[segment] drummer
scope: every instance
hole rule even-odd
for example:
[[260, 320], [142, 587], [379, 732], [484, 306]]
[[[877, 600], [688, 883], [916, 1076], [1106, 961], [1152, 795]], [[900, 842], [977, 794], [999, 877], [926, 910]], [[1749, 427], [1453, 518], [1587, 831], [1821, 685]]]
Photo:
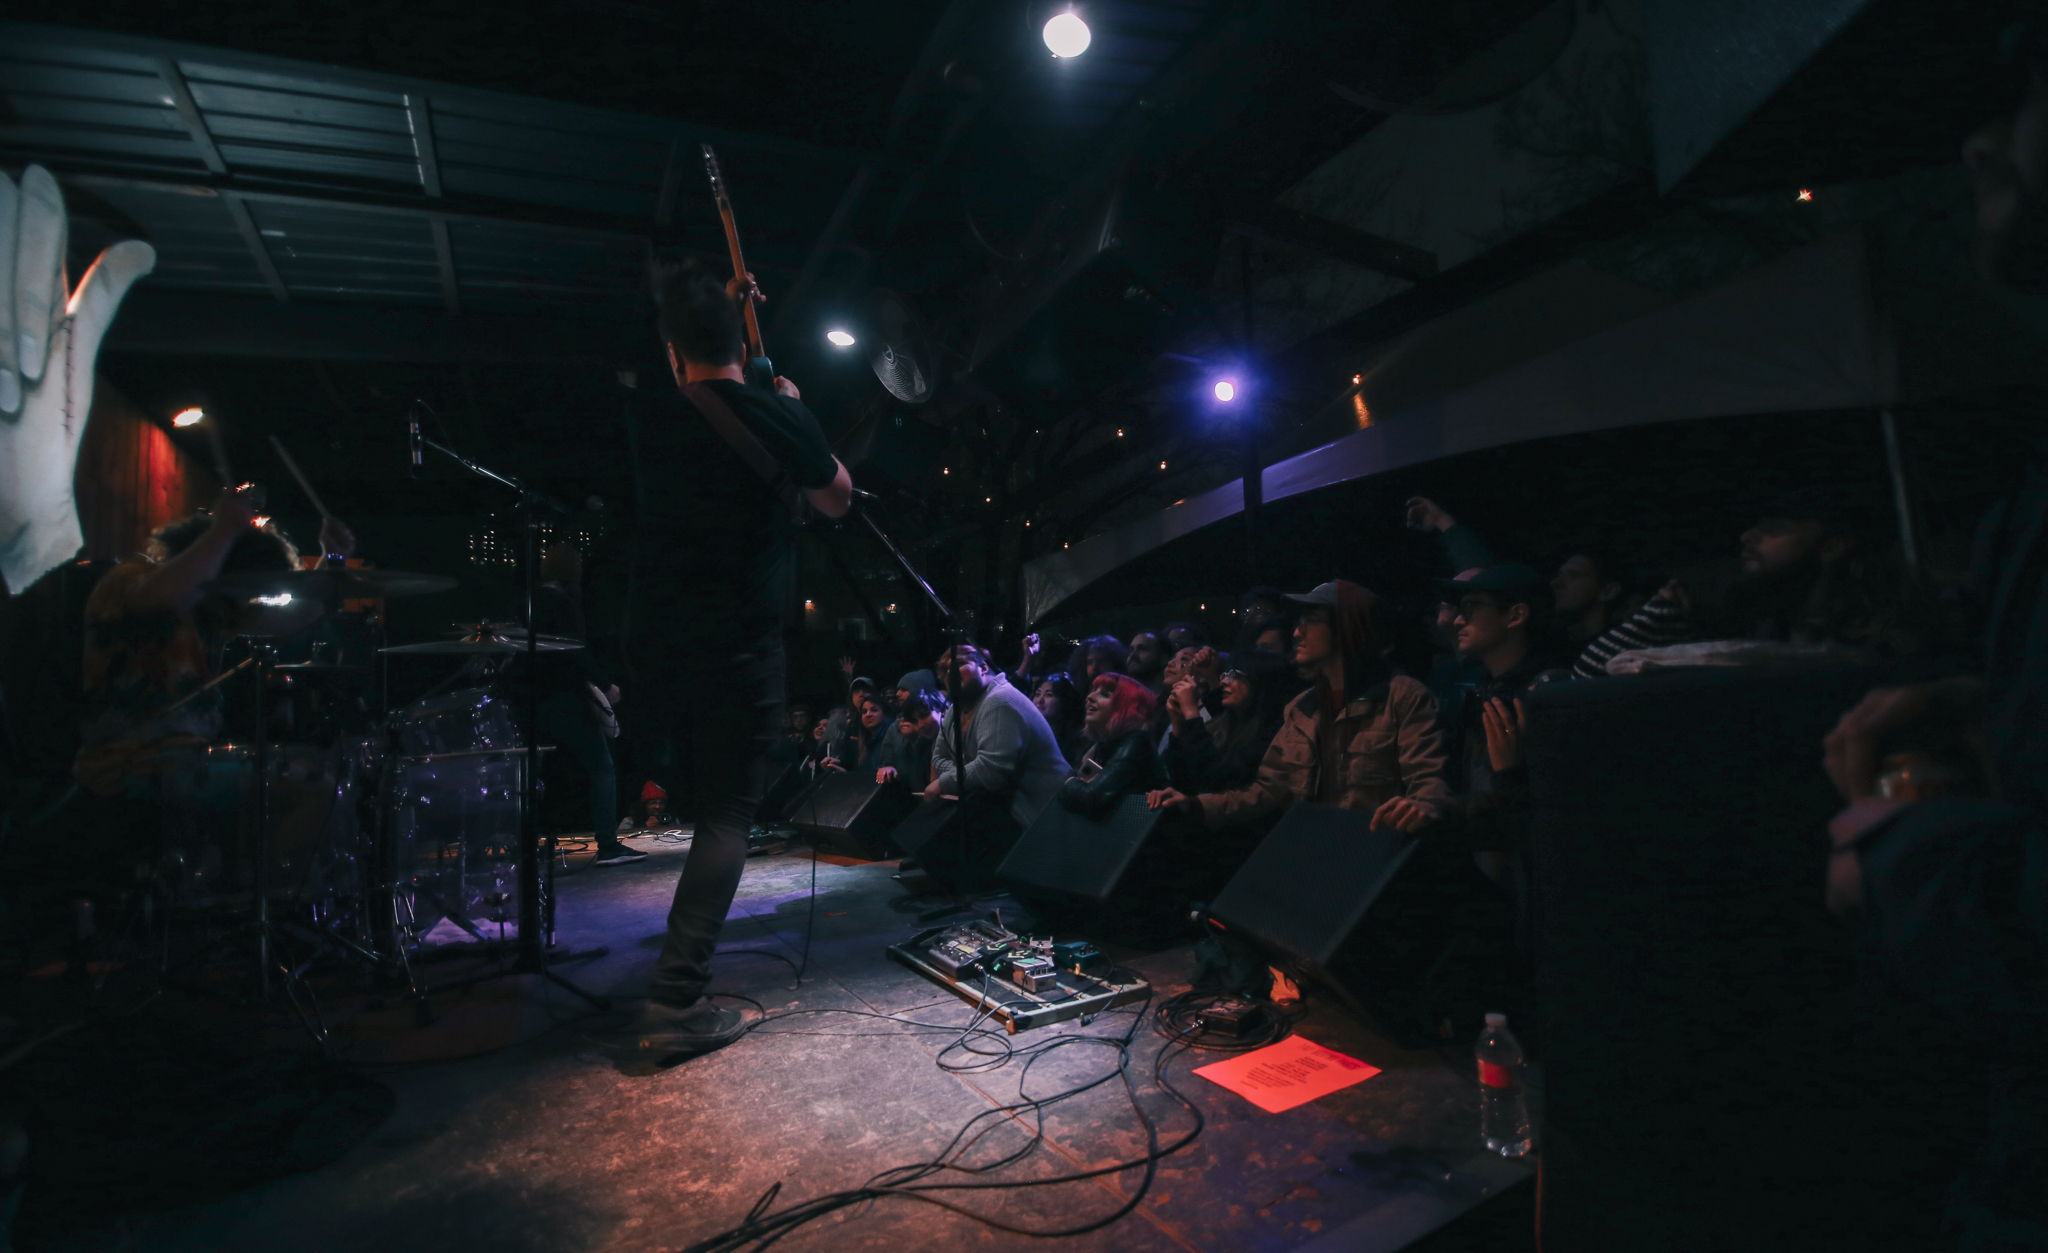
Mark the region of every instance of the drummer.
[[[119, 563], [98, 582], [85, 607], [84, 687], [85, 715], [73, 776], [85, 790], [104, 796], [154, 797], [165, 763], [202, 747], [220, 733], [223, 701], [217, 688], [172, 709], [178, 700], [199, 691], [218, 671], [224, 644], [235, 633], [237, 607], [229, 599], [203, 591], [203, 585], [227, 572], [289, 571], [300, 566], [300, 557], [288, 538], [256, 514], [249, 486], [223, 490], [210, 508], [155, 530], [144, 554]], [[354, 550], [354, 537], [338, 519], [328, 518], [320, 531], [323, 551], [346, 556]]]

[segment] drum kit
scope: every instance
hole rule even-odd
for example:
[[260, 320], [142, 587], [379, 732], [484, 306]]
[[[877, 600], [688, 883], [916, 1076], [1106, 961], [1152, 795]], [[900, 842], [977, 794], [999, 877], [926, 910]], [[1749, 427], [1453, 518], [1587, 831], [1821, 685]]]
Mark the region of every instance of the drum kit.
[[[228, 938], [253, 937], [264, 993], [281, 977], [295, 1004], [310, 968], [334, 959], [383, 981], [404, 980], [423, 1024], [431, 1018], [429, 994], [480, 980], [426, 987], [413, 964], [441, 938], [475, 940], [494, 956], [510, 944], [546, 964], [588, 955], [552, 955], [554, 840], [535, 837], [533, 771], [544, 748], [532, 743], [530, 709], [503, 672], [518, 653], [580, 650], [581, 642], [499, 622], [457, 625], [444, 640], [374, 648], [375, 615], [335, 613], [344, 601], [375, 601], [449, 590], [457, 581], [442, 576], [331, 565], [311, 570], [229, 574], [205, 589], [236, 602], [235, 632], [250, 654], [207, 687], [254, 673], [261, 735], [205, 745], [184, 768], [164, 774], [158, 896], [170, 910], [244, 921]], [[463, 663], [424, 696], [379, 717], [377, 670], [408, 656]], [[309, 638], [323, 621], [345, 635], [353, 622], [360, 647]], [[603, 1002], [555, 975], [550, 977], [602, 1007]], [[311, 654], [308, 660], [279, 662], [284, 651]], [[308, 1028], [325, 1041], [316, 1010]]]

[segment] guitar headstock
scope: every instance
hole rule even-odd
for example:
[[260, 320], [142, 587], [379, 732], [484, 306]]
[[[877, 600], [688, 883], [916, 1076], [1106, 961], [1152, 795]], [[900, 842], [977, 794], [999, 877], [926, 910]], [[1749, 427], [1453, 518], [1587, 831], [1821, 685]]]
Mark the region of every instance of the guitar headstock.
[[723, 202], [727, 197], [724, 182], [715, 152], [710, 144], [705, 143], [700, 145], [704, 158], [707, 173], [715, 198]]

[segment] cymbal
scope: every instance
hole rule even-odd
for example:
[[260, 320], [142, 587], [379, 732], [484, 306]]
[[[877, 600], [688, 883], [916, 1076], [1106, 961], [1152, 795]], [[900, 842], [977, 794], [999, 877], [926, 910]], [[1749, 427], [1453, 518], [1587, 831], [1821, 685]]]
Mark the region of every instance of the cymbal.
[[[502, 634], [496, 627], [510, 624], [480, 624], [466, 629], [461, 638], [382, 648], [382, 653], [465, 655], [489, 654], [510, 655], [527, 651], [527, 640], [523, 630], [514, 635]], [[534, 651], [547, 653], [581, 650], [585, 645], [573, 640], [542, 635], [534, 640]]]
[[[514, 641], [523, 651], [527, 637], [525, 625], [510, 621], [492, 622], [451, 624], [448, 634], [466, 638], [498, 637]], [[541, 641], [558, 641], [581, 646], [581, 642], [571, 637], [536, 632], [536, 638]]]
[[205, 590], [240, 598], [286, 595], [323, 602], [345, 599], [391, 599], [446, 591], [458, 586], [458, 580], [446, 576], [395, 570], [325, 567], [312, 570], [284, 571], [250, 571], [225, 574], [204, 585]]
[[325, 605], [318, 600], [281, 594], [277, 596], [253, 597], [242, 601], [234, 607], [232, 630], [235, 634], [246, 637], [281, 637], [295, 634], [310, 627], [325, 615]]
[[368, 673], [370, 668], [365, 665], [348, 664], [331, 662], [304, 662], [280, 664], [271, 667], [271, 673], [286, 676], [317, 677]]
[[377, 651], [384, 654], [429, 654], [466, 655], [487, 654], [510, 655], [521, 650], [508, 641], [494, 639], [481, 641], [459, 640], [437, 641], [408, 645], [383, 647]]

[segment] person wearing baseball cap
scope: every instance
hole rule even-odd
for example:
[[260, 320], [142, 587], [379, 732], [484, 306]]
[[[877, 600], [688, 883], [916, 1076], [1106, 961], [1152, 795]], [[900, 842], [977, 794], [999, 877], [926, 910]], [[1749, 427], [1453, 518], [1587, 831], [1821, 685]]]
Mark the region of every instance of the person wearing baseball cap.
[[1444, 739], [1435, 699], [1420, 681], [1393, 673], [1384, 656], [1389, 614], [1379, 597], [1358, 584], [1336, 579], [1287, 598], [1302, 608], [1294, 633], [1292, 662], [1313, 685], [1285, 707], [1280, 727], [1252, 783], [1236, 790], [1191, 796], [1169, 788], [1159, 795], [1160, 806], [1185, 812], [1212, 828], [1259, 820], [1303, 799], [1371, 813], [1374, 827], [1419, 833], [1453, 812]]

